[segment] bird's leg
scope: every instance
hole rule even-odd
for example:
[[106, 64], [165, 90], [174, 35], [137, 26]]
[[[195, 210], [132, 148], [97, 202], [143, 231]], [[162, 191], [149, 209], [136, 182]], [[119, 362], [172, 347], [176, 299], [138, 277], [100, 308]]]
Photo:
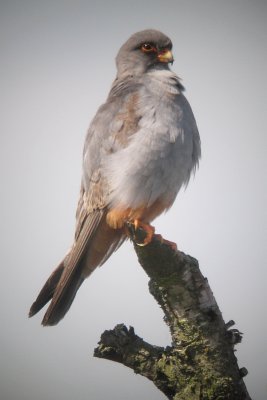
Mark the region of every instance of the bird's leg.
[[[155, 231], [154, 227], [147, 223], [142, 222], [138, 219], [134, 219], [133, 221], [127, 221], [126, 224], [128, 231], [133, 238], [133, 239], [138, 246], [145, 246], [151, 242], [153, 236]], [[143, 242], [139, 242], [137, 233], [138, 229], [139, 230], [143, 233], [145, 233], [145, 238], [144, 236]]]

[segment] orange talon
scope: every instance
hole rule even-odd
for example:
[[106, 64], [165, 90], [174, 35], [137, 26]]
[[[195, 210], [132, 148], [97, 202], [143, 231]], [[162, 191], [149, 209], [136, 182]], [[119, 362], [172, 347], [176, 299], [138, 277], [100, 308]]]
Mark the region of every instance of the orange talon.
[[141, 222], [139, 221], [141, 220], [135, 219], [133, 223], [134, 225], [135, 230], [137, 230], [140, 226]]

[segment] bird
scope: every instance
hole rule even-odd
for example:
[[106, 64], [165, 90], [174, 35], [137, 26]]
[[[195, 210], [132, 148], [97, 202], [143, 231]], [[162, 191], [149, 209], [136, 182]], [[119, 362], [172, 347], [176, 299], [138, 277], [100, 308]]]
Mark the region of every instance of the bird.
[[42, 321], [43, 326], [55, 326], [65, 315], [69, 309], [81, 284], [99, 266], [103, 265], [114, 251], [118, 249], [129, 236], [129, 223], [136, 232], [142, 228], [146, 236], [138, 245], [145, 246], [151, 242], [155, 230], [150, 224], [153, 220], [172, 206], [181, 187], [185, 187], [198, 166], [201, 155], [201, 146], [199, 133], [191, 107], [184, 94], [184, 88], [179, 77], [169, 68], [174, 62], [171, 39], [163, 33], [154, 29], [146, 29], [133, 34], [120, 48], [116, 57], [117, 74], [113, 82], [106, 101], [98, 110], [89, 127], [85, 140], [83, 155], [81, 189], [76, 214], [76, 225], [73, 245], [47, 280], [29, 311], [30, 317], [36, 314], [50, 301]]

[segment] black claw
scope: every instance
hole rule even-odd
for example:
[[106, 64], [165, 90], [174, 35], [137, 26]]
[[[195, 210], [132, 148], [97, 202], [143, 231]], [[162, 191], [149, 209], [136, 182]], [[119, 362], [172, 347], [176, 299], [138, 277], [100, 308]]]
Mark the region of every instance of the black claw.
[[129, 221], [126, 221], [126, 225], [131, 239], [136, 245], [140, 246], [144, 246], [146, 245], [145, 240], [147, 236], [147, 233], [143, 228], [139, 227], [136, 229], [133, 222]]

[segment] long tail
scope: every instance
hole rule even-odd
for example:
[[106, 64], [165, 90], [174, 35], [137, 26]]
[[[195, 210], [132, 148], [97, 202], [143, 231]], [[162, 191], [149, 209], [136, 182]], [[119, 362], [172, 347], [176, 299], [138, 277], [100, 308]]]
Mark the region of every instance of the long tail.
[[97, 210], [86, 218], [82, 226], [76, 241], [73, 247], [60, 264], [47, 280], [36, 300], [31, 307], [29, 314], [30, 317], [36, 314], [48, 301], [52, 299], [42, 321], [42, 325], [55, 325], [63, 318], [70, 307], [75, 297], [77, 291], [86, 277], [92, 273], [96, 267], [103, 264], [109, 257], [122, 243], [126, 239], [122, 230], [115, 230], [109, 227], [106, 222], [105, 214], [103, 210]]
[[[77, 291], [81, 285], [84, 279], [83, 273], [84, 265], [84, 255], [94, 238], [95, 234], [103, 216], [103, 211], [101, 210], [91, 214], [89, 218], [85, 219], [78, 238], [73, 247], [55, 271], [51, 274], [41, 291], [36, 300], [31, 307], [29, 314], [30, 317], [37, 313], [51, 298], [52, 300], [48, 308], [42, 321], [42, 325], [55, 325], [63, 318], [70, 307], [75, 297]], [[94, 265], [91, 272], [94, 270], [97, 265]]]
[[81, 275], [80, 267], [75, 269], [75, 273], [68, 281], [64, 288], [64, 292], [60, 295], [60, 300], [57, 295], [57, 301], [55, 301], [55, 296], [60, 288], [61, 286], [61, 279], [65, 267], [64, 264], [64, 259], [57, 268], [51, 275], [46, 282], [34, 303], [32, 305], [29, 312], [29, 317], [31, 317], [41, 310], [45, 305], [48, 301], [52, 299], [52, 301], [42, 321], [43, 326], [50, 325], [56, 325], [65, 315], [69, 309], [74, 299], [76, 294], [84, 279]]

